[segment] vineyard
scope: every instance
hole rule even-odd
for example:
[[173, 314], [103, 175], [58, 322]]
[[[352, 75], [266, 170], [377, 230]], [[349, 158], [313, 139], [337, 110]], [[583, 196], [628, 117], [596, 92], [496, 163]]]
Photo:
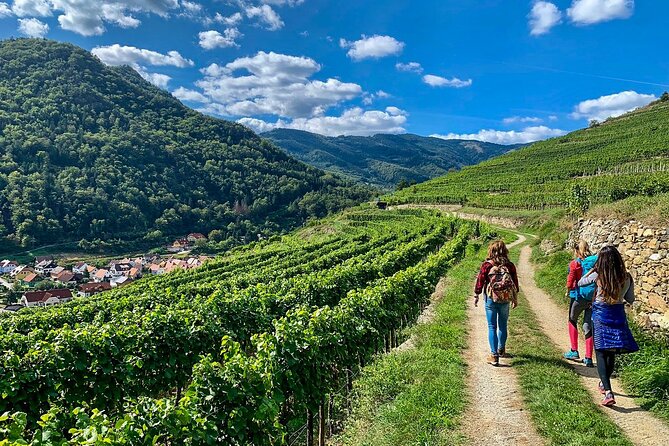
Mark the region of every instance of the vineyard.
[[657, 102], [645, 108], [616, 118], [611, 118], [604, 123], [560, 137], [540, 142], [457, 172], [403, 190], [387, 199], [393, 203], [418, 203], [459, 204], [473, 207], [499, 209], [527, 209], [532, 210], [567, 207], [576, 194], [585, 195], [580, 198], [592, 204], [608, 203], [634, 196], [652, 196], [669, 192], [669, 102]]
[[461, 257], [472, 237], [479, 234], [480, 226], [430, 211], [411, 210], [379, 211], [358, 208], [288, 236], [243, 247], [199, 269], [143, 280], [129, 287], [55, 307], [24, 312], [0, 318], [2, 354], [0, 365], [0, 445], [157, 444], [246, 444], [263, 445], [287, 443], [301, 431], [312, 432], [314, 419], [332, 395], [350, 390], [352, 374], [376, 355], [397, 345], [399, 330], [413, 323], [422, 310], [441, 275]]

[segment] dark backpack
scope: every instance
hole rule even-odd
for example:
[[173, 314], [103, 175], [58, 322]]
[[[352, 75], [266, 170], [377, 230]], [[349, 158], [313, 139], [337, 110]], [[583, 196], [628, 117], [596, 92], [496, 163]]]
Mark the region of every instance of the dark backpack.
[[488, 274], [487, 294], [495, 303], [508, 303], [516, 300], [518, 290], [513, 280], [510, 270], [506, 264], [502, 265], [496, 265], [491, 262], [489, 262], [492, 266]]

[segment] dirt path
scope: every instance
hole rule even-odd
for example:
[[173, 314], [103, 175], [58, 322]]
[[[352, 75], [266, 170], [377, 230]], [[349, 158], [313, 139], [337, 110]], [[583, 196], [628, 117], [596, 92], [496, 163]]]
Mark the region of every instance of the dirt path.
[[[635, 445], [644, 446], [655, 446], [669, 443], [669, 427], [634, 402], [633, 397], [624, 392], [619, 381], [614, 379], [612, 385], [616, 398], [617, 406], [611, 409], [603, 409]], [[567, 310], [559, 306], [542, 290], [538, 288], [534, 280], [534, 268], [530, 261], [531, 253], [531, 248], [526, 246], [522, 248], [518, 269], [520, 286], [530, 302], [530, 306], [537, 316], [543, 330], [553, 342], [561, 349], [569, 349], [569, 339], [567, 327]], [[601, 396], [597, 388], [599, 379], [595, 368], [589, 368], [577, 363], [569, 362], [580, 376], [583, 384], [590, 392], [594, 400], [599, 403]]]
[[[523, 399], [518, 384], [515, 370], [508, 366], [508, 360], [502, 359], [500, 367], [494, 367], [486, 362], [489, 351], [487, 335], [488, 331], [483, 301], [476, 308], [473, 304], [473, 299], [468, 299], [468, 348], [464, 355], [468, 366], [467, 384], [470, 397], [470, 406], [464, 417], [462, 431], [466, 434], [471, 445], [541, 445], [545, 442], [537, 433], [528, 413], [524, 409]], [[510, 248], [526, 241], [525, 236], [519, 235], [519, 240], [509, 245]]]

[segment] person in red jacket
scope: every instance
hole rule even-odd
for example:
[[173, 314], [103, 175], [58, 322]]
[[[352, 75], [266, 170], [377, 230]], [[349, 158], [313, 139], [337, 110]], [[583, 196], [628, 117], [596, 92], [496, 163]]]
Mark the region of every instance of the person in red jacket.
[[477, 306], [480, 294], [484, 292], [485, 307], [489, 333], [490, 354], [487, 361], [493, 365], [499, 365], [499, 358], [507, 356], [505, 346], [508, 335], [507, 325], [510, 306], [517, 307], [517, 294], [519, 286], [516, 267], [509, 259], [508, 250], [503, 241], [497, 240], [490, 244], [486, 261], [480, 267], [475, 287], [475, 306]]
[[[582, 362], [588, 367], [594, 367], [592, 358], [594, 345], [592, 325], [592, 294], [595, 289], [580, 289], [578, 285], [579, 280], [593, 267], [597, 257], [592, 255], [588, 243], [581, 239], [574, 249], [575, 258], [570, 262], [568, 275], [566, 284], [567, 292], [567, 296], [570, 297], [569, 320], [570, 351], [565, 353], [564, 358], [572, 360], [580, 360], [578, 345], [578, 320], [583, 313], [583, 329], [585, 340], [585, 357]], [[583, 270], [587, 267], [588, 271]]]

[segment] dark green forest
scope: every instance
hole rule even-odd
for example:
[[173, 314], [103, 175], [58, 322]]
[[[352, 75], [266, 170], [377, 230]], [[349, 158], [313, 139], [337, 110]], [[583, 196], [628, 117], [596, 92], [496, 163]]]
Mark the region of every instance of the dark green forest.
[[157, 240], [168, 235], [222, 229], [224, 237], [239, 237], [288, 228], [368, 198], [370, 191], [297, 161], [241, 125], [205, 116], [184, 106], [167, 92], [154, 87], [129, 67], [108, 67], [88, 52], [73, 45], [40, 39], [14, 39], [0, 42], [0, 235], [6, 244], [28, 246], [70, 240], [144, 239]]
[[361, 182], [388, 189], [402, 183], [422, 182], [445, 174], [452, 170], [475, 164], [506, 152], [521, 145], [508, 146], [477, 141], [453, 140], [446, 140], [409, 134], [399, 135], [381, 134], [369, 137], [353, 136], [330, 137], [298, 130], [286, 129], [278, 129], [260, 135], [273, 141], [290, 155], [315, 167], [340, 174]]

